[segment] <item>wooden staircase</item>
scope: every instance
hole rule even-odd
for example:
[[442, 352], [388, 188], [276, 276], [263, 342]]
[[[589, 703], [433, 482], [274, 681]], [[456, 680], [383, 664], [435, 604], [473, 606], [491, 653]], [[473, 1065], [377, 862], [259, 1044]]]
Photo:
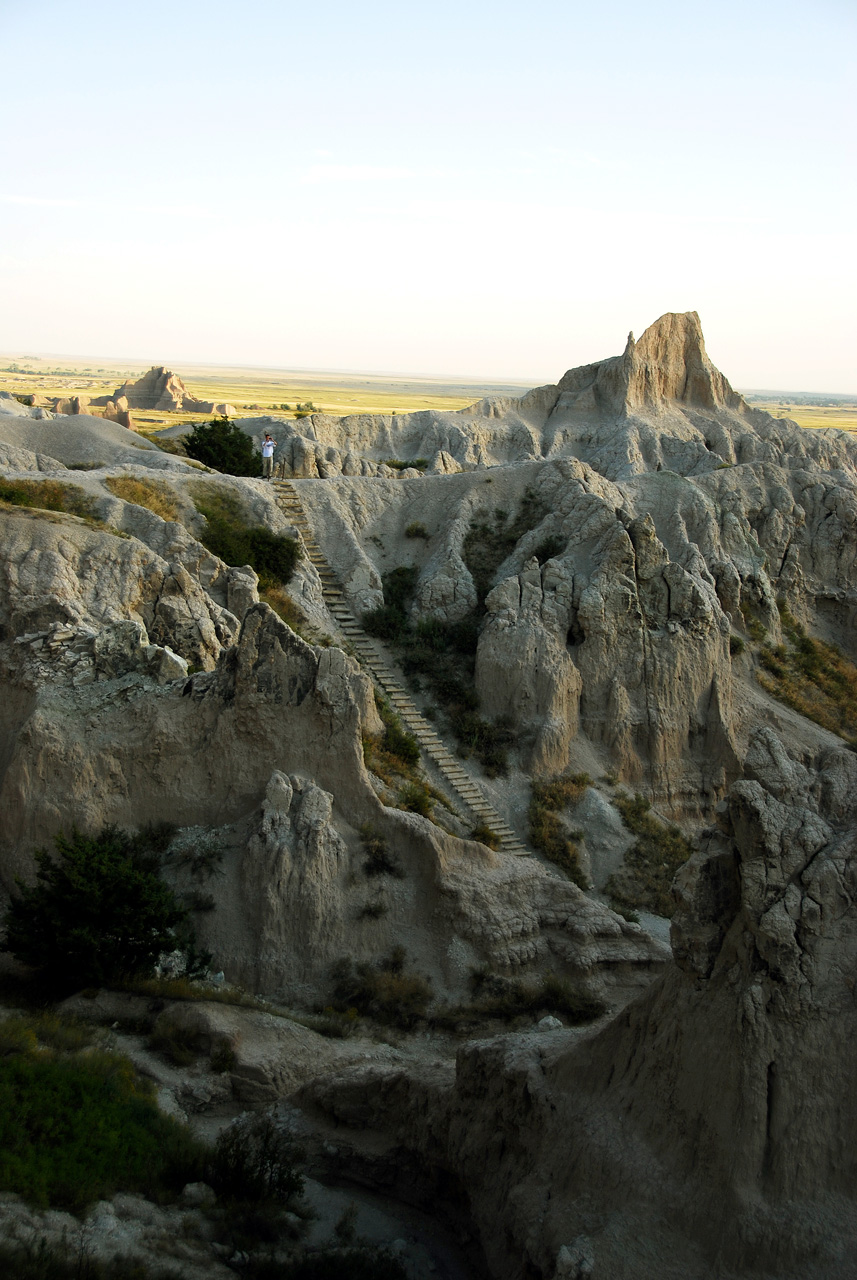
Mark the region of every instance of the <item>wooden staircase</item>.
[[527, 855], [528, 851], [487, 801], [478, 785], [456, 757], [452, 754], [434, 729], [419, 712], [390, 665], [390, 660], [382, 644], [365, 633], [347, 606], [342, 589], [315, 540], [297, 493], [292, 482], [276, 478], [273, 482], [280, 508], [289, 521], [299, 530], [308, 556], [320, 577], [326, 605], [361, 663], [384, 693], [405, 727], [417, 740], [421, 749], [435, 764], [448, 783], [475, 819], [484, 823], [500, 837], [500, 849], [508, 854]]

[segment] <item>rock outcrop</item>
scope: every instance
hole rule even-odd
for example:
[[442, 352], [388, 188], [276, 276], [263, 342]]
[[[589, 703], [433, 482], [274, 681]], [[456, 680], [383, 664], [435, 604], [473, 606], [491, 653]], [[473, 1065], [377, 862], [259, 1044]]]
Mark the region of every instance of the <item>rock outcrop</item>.
[[115, 412], [125, 412], [129, 409], [175, 412], [208, 413], [233, 417], [237, 412], [233, 405], [201, 400], [191, 394], [179, 376], [162, 366], [154, 366], [139, 379], [126, 381], [109, 397], [95, 398], [90, 402], [95, 405], [113, 406]]
[[587, 1274], [567, 1269], [574, 1254], [588, 1254], [597, 1273], [617, 1280], [789, 1274], [845, 1280], [857, 1266], [857, 1114], [852, 1087], [856, 1023], [851, 976], [857, 955], [855, 832], [857, 828], [857, 761], [848, 751], [828, 749], [806, 761], [792, 760], [772, 732], [763, 729], [752, 740], [745, 779], [733, 786], [716, 830], [679, 876], [673, 944], [677, 965], [595, 1032], [550, 1031], [471, 1044], [460, 1052], [454, 1081], [395, 1068], [365, 1068], [306, 1086], [303, 1104], [345, 1124], [386, 1135], [392, 1160], [417, 1155], [428, 1171], [443, 1169], [467, 1189], [492, 1274], [500, 1280]]

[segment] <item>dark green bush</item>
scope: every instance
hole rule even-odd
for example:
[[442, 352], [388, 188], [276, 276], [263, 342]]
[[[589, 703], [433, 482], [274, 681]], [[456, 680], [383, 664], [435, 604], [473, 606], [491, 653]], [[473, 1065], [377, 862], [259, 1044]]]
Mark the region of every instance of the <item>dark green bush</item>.
[[432, 794], [425, 784], [411, 781], [405, 783], [398, 792], [397, 800], [400, 807], [408, 811], [413, 812], [425, 817], [431, 817], [434, 805], [434, 800]]
[[540, 566], [552, 558], [559, 555], [565, 548], [565, 544], [562, 539], [555, 537], [549, 537], [539, 544], [533, 553], [537, 559]]
[[98, 836], [87, 836], [75, 830], [69, 839], [61, 833], [55, 837], [56, 856], [43, 849], [36, 852], [36, 883], [28, 887], [19, 881], [5, 918], [2, 949], [64, 987], [96, 986], [151, 972], [160, 953], [175, 949], [179, 940], [189, 940], [188, 912], [158, 875], [160, 859], [151, 831], [134, 836], [109, 825]]
[[428, 467], [428, 460], [425, 458], [418, 458], [413, 460], [389, 459], [385, 459], [385, 465], [393, 469], [401, 471], [412, 468], [423, 471]]
[[398, 716], [384, 698], [376, 698], [376, 705], [385, 728], [381, 744], [383, 750], [406, 766], [412, 767], [419, 763], [420, 749], [417, 739], [403, 728]]
[[219, 1194], [238, 1201], [283, 1203], [290, 1198], [300, 1196], [304, 1185], [304, 1179], [297, 1166], [302, 1156], [291, 1135], [277, 1118], [268, 1113], [260, 1113], [251, 1120], [232, 1124], [222, 1131], [217, 1141], [211, 1172], [212, 1184]]
[[179, 1270], [169, 1267], [159, 1267], [155, 1271], [138, 1259], [118, 1256], [109, 1260], [103, 1260], [88, 1255], [84, 1244], [68, 1247], [48, 1245], [45, 1238], [23, 1244], [0, 1244], [0, 1274], [15, 1280], [183, 1280]]
[[498, 508], [491, 514], [472, 520], [463, 545], [463, 557], [472, 576], [477, 593], [480, 610], [484, 608], [484, 600], [493, 585], [495, 574], [502, 563], [511, 553], [525, 533], [539, 525], [549, 511], [545, 502], [533, 489], [527, 488], [522, 498], [515, 518], [510, 521], [508, 512]]
[[501, 839], [499, 835], [483, 821], [481, 819], [474, 827], [470, 834], [470, 838], [483, 844], [487, 847], [493, 850], [499, 849], [501, 844]]
[[239, 476], [261, 476], [261, 452], [255, 449], [252, 439], [239, 427], [229, 421], [227, 417], [213, 419], [209, 424], [197, 423], [190, 434], [183, 439], [186, 455], [216, 470]]
[[301, 554], [298, 542], [284, 535], [276, 534], [264, 527], [247, 525], [240, 514], [240, 505], [235, 495], [221, 492], [210, 484], [200, 484], [194, 489], [195, 505], [207, 521], [200, 539], [209, 550], [230, 565], [250, 564], [258, 574], [262, 591], [286, 585], [290, 580]]

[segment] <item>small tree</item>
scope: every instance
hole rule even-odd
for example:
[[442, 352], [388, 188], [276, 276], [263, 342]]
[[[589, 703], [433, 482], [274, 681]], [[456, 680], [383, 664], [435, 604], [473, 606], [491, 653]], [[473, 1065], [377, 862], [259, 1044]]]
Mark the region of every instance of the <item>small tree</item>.
[[189, 940], [188, 912], [158, 875], [160, 863], [156, 834], [150, 831], [133, 836], [110, 825], [92, 838], [75, 830], [69, 840], [61, 832], [54, 840], [58, 857], [43, 848], [35, 853], [36, 881], [31, 887], [18, 881], [18, 894], [12, 900], [5, 918], [2, 948], [27, 965], [39, 970], [50, 981], [73, 987], [102, 984], [151, 971], [160, 953], [173, 950], [180, 941], [178, 930]]
[[191, 433], [184, 440], [185, 451], [188, 456], [220, 471], [239, 476], [261, 476], [261, 453], [254, 448], [252, 439], [226, 417], [213, 419], [209, 424], [201, 423], [195, 425]]

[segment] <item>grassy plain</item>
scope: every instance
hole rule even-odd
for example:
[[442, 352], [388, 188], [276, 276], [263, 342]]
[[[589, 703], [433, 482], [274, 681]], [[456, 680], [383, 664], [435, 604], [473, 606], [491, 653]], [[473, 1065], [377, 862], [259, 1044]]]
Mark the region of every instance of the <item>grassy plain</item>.
[[[296, 405], [311, 402], [317, 411], [339, 416], [356, 413], [404, 413], [427, 409], [449, 411], [466, 407], [487, 394], [523, 394], [528, 385], [514, 383], [492, 384], [473, 381], [334, 372], [297, 371], [179, 364], [173, 368], [196, 398], [233, 404], [243, 417], [255, 412], [293, 418]], [[37, 393], [46, 396], [84, 395], [93, 398], [112, 393], [124, 380], [141, 376], [150, 366], [97, 359], [0, 355], [0, 389], [17, 394]], [[200, 418], [194, 415], [134, 411], [135, 422], [145, 430], [185, 423]]]
[[[748, 394], [747, 398], [752, 407], [764, 410], [778, 418], [789, 418], [805, 428], [831, 428], [849, 431], [857, 431], [857, 395], [853, 398], [839, 397], [832, 403], [814, 403], [808, 399], [793, 401], [787, 397], [762, 399]], [[819, 401], [832, 401], [833, 397], [819, 396]]]

